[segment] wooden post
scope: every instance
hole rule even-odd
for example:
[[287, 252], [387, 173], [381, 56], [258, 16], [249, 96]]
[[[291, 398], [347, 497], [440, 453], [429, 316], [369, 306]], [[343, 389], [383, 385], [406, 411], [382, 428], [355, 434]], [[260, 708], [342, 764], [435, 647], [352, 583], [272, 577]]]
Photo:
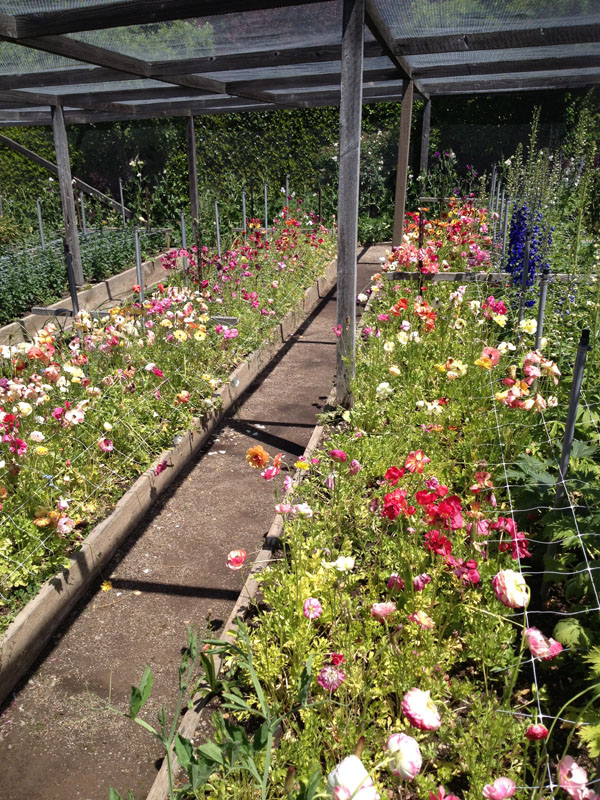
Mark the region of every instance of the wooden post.
[[84, 281], [80, 250], [79, 237], [76, 221], [76, 213], [73, 192], [67, 135], [62, 106], [58, 104], [51, 107], [51, 112], [60, 190], [66, 239], [72, 262], [74, 275], [77, 286], [82, 286]]
[[186, 120], [187, 148], [188, 169], [189, 179], [190, 211], [192, 223], [192, 235], [193, 243], [197, 248], [199, 257], [199, 211], [198, 188], [198, 182], [194, 118], [191, 114]]
[[341, 78], [338, 197], [337, 322], [341, 334], [338, 339], [337, 352], [336, 403], [349, 408], [352, 404], [350, 384], [355, 372], [357, 253], [362, 96], [363, 47], [365, 0], [344, 0], [341, 63]]
[[429, 143], [430, 133], [431, 111], [431, 99], [426, 99], [424, 105], [422, 121], [421, 138], [420, 165], [420, 175], [426, 175], [428, 170]]
[[404, 218], [406, 202], [408, 167], [413, 97], [413, 81], [408, 81], [402, 97], [398, 156], [398, 162], [396, 184], [394, 218], [392, 244], [396, 246], [400, 245], [402, 240]]

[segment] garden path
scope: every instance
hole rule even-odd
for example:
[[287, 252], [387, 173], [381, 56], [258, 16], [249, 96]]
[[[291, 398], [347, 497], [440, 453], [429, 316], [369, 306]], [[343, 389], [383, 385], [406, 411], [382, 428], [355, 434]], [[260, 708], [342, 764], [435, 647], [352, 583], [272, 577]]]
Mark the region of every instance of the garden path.
[[[59, 630], [33, 671], [0, 716], [0, 798], [8, 800], [106, 800], [111, 784], [125, 797], [129, 788], [138, 800], [144, 799], [155, 777], [162, 750], [152, 737], [131, 721], [108, 710], [109, 697], [115, 708], [126, 709], [131, 685], [138, 682], [147, 663], [152, 667], [156, 683], [144, 717], [153, 723], [162, 704], [169, 711], [175, 705], [177, 669], [188, 625], [204, 633], [212, 629], [217, 635], [230, 613], [243, 583], [241, 573], [226, 569], [228, 550], [244, 547], [253, 559], [273, 518], [273, 486], [250, 474], [244, 458], [247, 448], [260, 442], [272, 453], [282, 450], [290, 464], [303, 452], [330, 387], [335, 367], [335, 290], [331, 291], [298, 332], [289, 338], [282, 356], [263, 373], [196, 462], [189, 467], [124, 546], [101, 577], [112, 582], [112, 590], [101, 592], [100, 581]], [[366, 286], [386, 248], [360, 249], [358, 287]]]

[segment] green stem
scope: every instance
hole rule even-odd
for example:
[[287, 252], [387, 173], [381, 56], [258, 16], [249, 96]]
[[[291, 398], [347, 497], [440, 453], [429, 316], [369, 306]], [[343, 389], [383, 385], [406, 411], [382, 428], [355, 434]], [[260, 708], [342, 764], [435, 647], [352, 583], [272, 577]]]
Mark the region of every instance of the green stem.
[[265, 762], [261, 790], [261, 800], [266, 800], [266, 797], [271, 758], [272, 742], [273, 736], [270, 728], [267, 736], [266, 747]]

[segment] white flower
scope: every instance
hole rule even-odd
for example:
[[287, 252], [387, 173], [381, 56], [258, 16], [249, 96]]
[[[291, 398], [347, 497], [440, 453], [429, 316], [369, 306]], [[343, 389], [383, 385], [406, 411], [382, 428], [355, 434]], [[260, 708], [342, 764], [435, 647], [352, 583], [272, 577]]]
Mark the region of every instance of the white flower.
[[376, 389], [377, 396], [383, 398], [387, 397], [393, 393], [393, 390], [388, 381], [384, 381], [379, 384]]
[[43, 433], [39, 431], [32, 431], [29, 435], [30, 439], [35, 442], [40, 443], [44, 441], [45, 437]]
[[535, 334], [537, 330], [537, 320], [533, 319], [523, 319], [519, 324], [519, 330], [529, 334]]
[[363, 293], [359, 293], [357, 297], [358, 302], [362, 303], [366, 303], [368, 299], [368, 297], [367, 295]]
[[377, 792], [372, 780], [361, 761], [356, 755], [349, 755], [328, 774], [327, 785], [331, 797], [335, 800], [379, 800], [380, 796]]

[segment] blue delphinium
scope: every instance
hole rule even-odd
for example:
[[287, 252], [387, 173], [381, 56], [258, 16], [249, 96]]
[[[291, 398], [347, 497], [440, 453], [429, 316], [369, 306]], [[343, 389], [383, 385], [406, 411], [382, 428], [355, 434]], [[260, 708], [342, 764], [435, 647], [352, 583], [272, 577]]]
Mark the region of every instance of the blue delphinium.
[[[528, 233], [530, 237], [528, 273], [526, 287], [533, 286], [537, 272], [549, 267], [546, 255], [552, 239], [552, 233], [546, 229], [541, 211], [534, 215], [530, 211], [526, 202], [520, 206], [515, 206], [510, 222], [508, 249], [508, 257], [505, 270], [512, 274], [513, 285], [521, 285], [525, 260], [525, 246]], [[526, 304], [529, 308], [534, 304], [534, 300], [527, 300]]]

